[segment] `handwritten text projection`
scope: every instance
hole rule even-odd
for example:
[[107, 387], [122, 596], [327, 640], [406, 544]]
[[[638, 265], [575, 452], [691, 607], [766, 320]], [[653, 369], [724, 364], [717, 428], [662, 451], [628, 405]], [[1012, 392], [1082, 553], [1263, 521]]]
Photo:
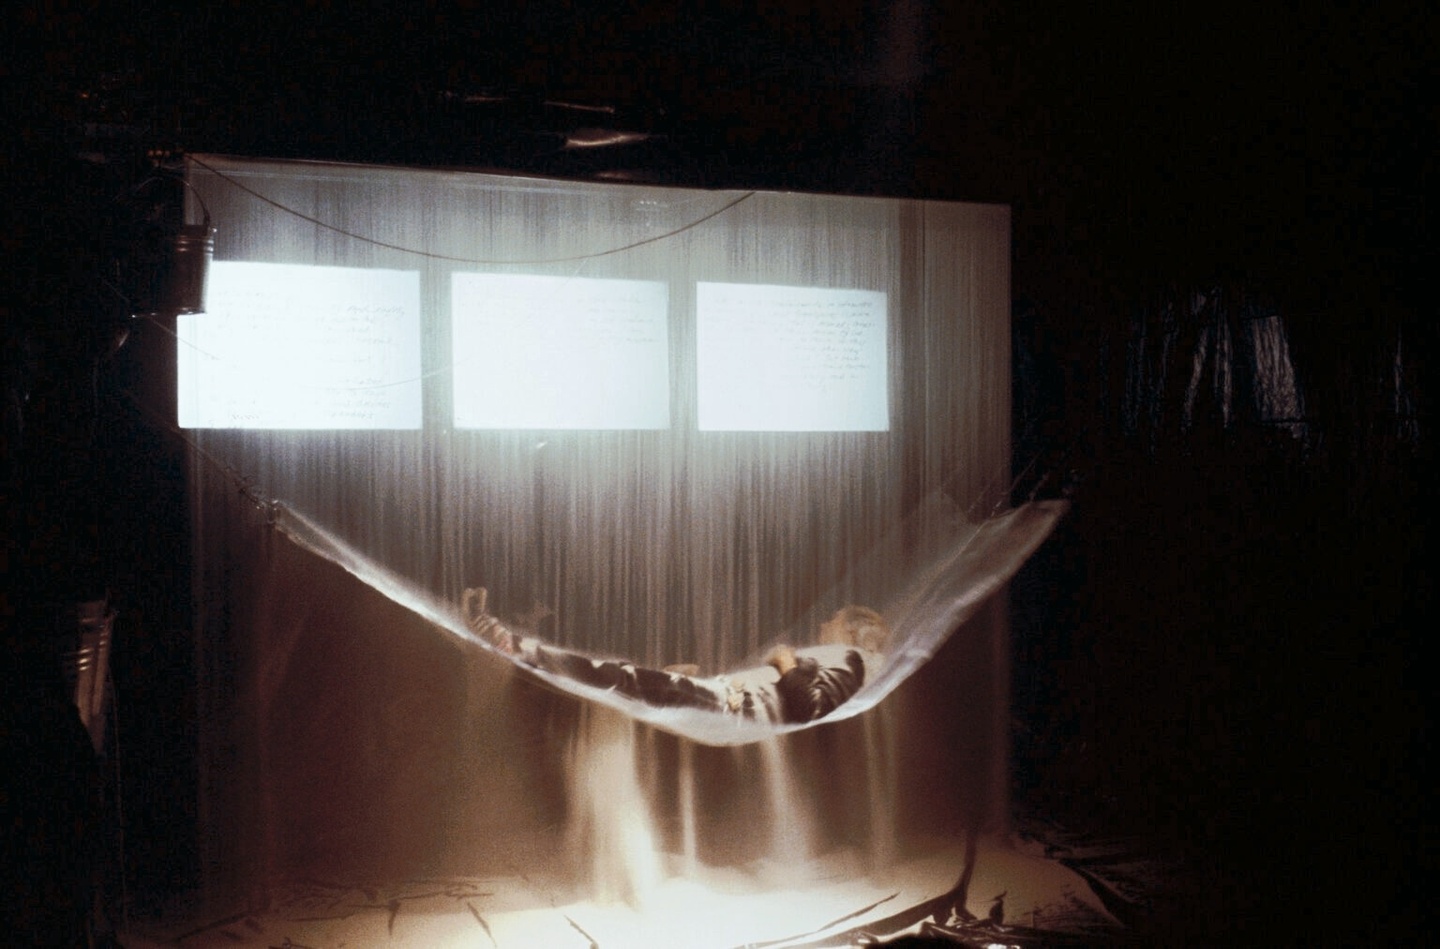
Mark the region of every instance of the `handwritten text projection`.
[[724, 283], [700, 283], [697, 287], [697, 356], [699, 429], [717, 431], [888, 431], [886, 294], [880, 291]]
[[455, 426], [465, 428], [534, 429], [664, 429], [670, 425], [668, 286], [662, 282], [502, 274], [456, 273], [452, 275], [452, 307]]
[[416, 429], [422, 424], [419, 272], [246, 262], [214, 262], [210, 274], [208, 312], [178, 318], [179, 422], [185, 428], [307, 429]]

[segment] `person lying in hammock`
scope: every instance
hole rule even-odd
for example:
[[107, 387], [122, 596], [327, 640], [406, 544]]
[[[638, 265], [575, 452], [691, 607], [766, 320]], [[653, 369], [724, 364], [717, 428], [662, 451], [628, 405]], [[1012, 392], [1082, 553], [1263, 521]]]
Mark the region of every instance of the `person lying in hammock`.
[[816, 645], [797, 649], [782, 644], [771, 651], [763, 668], [721, 676], [700, 676], [696, 667], [687, 665], [653, 669], [620, 660], [595, 658], [545, 645], [535, 638], [522, 635], [485, 611], [485, 588], [466, 589], [463, 604], [468, 626], [488, 644], [532, 667], [657, 706], [697, 708], [777, 723], [798, 724], [813, 721], [829, 714], [856, 693], [879, 669], [892, 632], [883, 617], [870, 607], [845, 605], [819, 626]]

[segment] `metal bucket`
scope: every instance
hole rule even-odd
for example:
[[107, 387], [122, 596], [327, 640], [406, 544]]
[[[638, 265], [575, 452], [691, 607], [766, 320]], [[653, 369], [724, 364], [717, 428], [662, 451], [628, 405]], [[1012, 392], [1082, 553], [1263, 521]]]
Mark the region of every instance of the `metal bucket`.
[[105, 702], [107, 696], [109, 655], [115, 611], [108, 608], [106, 601], [93, 601], [78, 604], [78, 635], [75, 649], [66, 653], [63, 658], [64, 670], [68, 684], [73, 688], [75, 701], [80, 718], [90, 736], [93, 747], [98, 755], [104, 748], [106, 727]]
[[206, 303], [207, 281], [215, 245], [215, 228], [208, 223], [182, 226], [172, 239], [166, 274], [161, 286], [158, 310], [163, 313], [183, 314], [204, 312]]

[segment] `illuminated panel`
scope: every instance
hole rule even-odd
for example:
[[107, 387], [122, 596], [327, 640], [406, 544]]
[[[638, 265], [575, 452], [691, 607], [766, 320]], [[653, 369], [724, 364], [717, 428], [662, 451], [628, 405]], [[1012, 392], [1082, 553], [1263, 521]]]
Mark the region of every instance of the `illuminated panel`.
[[528, 429], [664, 429], [670, 425], [668, 286], [662, 282], [501, 274], [457, 273], [452, 275], [454, 423], [459, 428]]
[[178, 317], [178, 423], [185, 428], [304, 429], [415, 429], [421, 426], [420, 289], [419, 272], [246, 262], [216, 261], [210, 271], [207, 313]]
[[698, 428], [711, 431], [886, 431], [889, 427], [887, 388], [886, 294], [880, 291], [726, 283], [699, 283], [697, 289]]

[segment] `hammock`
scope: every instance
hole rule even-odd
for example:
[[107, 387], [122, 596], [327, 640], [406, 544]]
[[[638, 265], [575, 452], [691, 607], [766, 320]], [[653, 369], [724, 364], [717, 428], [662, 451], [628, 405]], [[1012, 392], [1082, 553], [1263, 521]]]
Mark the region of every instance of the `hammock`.
[[[778, 724], [692, 708], [653, 705], [611, 690], [601, 689], [512, 659], [473, 634], [456, 600], [435, 597], [354, 550], [312, 520], [281, 504], [271, 506], [273, 526], [297, 545], [340, 566], [366, 584], [453, 635], [514, 664], [521, 673], [554, 690], [609, 707], [662, 730], [709, 745], [738, 745], [763, 740], [773, 735], [857, 716], [882, 701], [942, 647], [949, 636], [974, 615], [986, 600], [1008, 582], [1046, 538], [1069, 504], [1058, 500], [1033, 501], [975, 524], [968, 524], [944, 494], [931, 497], [877, 548], [842, 586], [846, 589], [866, 588], [878, 566], [902, 558], [914, 564], [906, 583], [875, 603], [891, 625], [893, 636], [881, 672], [832, 713], [807, 724]], [[832, 595], [811, 613], [824, 616], [838, 601]]]

